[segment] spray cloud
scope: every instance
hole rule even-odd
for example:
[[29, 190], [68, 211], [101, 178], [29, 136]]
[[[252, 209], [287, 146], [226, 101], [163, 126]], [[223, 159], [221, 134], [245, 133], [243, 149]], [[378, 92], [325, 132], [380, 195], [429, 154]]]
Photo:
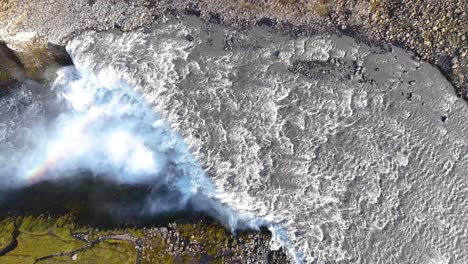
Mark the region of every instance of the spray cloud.
[[60, 69], [52, 88], [57, 98], [57, 105], [61, 106], [61, 112], [45, 125], [42, 119], [36, 121], [36, 125], [29, 128], [32, 135], [37, 135], [27, 147], [16, 151], [14, 155], [2, 155], [2, 164], [9, 164], [0, 169], [0, 177], [10, 179], [10, 185], [17, 187], [30, 185], [45, 180], [50, 181], [59, 180], [69, 177], [77, 177], [80, 171], [87, 171], [116, 183], [148, 185], [151, 190], [140, 213], [152, 215], [182, 210], [188, 207], [210, 214], [232, 229], [257, 228], [266, 222], [257, 219], [246, 213], [236, 212], [215, 199], [216, 193], [205, 172], [192, 156], [188, 147], [180, 136], [173, 132], [165, 122], [145, 104], [143, 100], [127, 83], [100, 75], [99, 78], [92, 74], [71, 66]]

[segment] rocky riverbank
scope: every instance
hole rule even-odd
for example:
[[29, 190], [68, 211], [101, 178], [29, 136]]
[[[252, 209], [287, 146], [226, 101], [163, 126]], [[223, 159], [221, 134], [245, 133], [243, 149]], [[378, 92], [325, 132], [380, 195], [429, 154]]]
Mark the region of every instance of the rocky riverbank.
[[232, 1], [188, 0], [166, 1], [140, 0], [128, 1], [91, 0], [71, 1], [48, 1], [44, 0], [26, 1], [7, 0], [0, 3], [0, 38], [4, 41], [24, 59], [26, 65], [40, 65], [41, 61], [31, 61], [27, 51], [32, 49], [23, 43], [42, 43], [42, 45], [34, 44], [35, 52], [43, 54], [44, 42], [62, 45], [72, 36], [86, 29], [104, 30], [114, 28], [129, 30], [152, 24], [165, 13], [185, 13], [199, 16], [208, 21], [225, 24], [237, 28], [249, 28], [253, 25], [263, 24], [274, 27], [288, 34], [311, 34], [323, 32], [345, 33], [365, 41], [384, 45], [384, 41], [394, 43], [413, 51], [422, 59], [438, 66], [455, 87], [459, 96], [467, 99], [468, 81], [468, 26], [468, 2], [461, 0], [437, 1], [414, 1], [406, 2], [390, 0], [386, 1], [376, 0], [334, 0], [330, 1], [318, 0], [314, 1], [300, 0], [272, 0], [264, 1], [252, 0]]
[[[7, 191], [3, 190], [0, 194], [0, 263], [18, 264], [47, 263], [110, 263], [132, 263], [140, 264], [165, 263], [292, 263], [284, 250], [271, 250], [272, 235], [267, 229], [238, 231], [236, 235], [212, 218], [195, 212], [181, 212], [160, 216], [145, 216], [138, 213], [138, 208], [127, 214], [132, 200], [144, 197], [146, 188], [113, 184], [109, 182], [92, 179], [78, 180], [62, 183], [44, 182], [20, 189]], [[145, 203], [139, 199], [139, 204]]]
[[0, 220], [0, 262], [13, 264], [52, 263], [125, 263], [149, 264], [154, 263], [286, 263], [290, 261], [282, 251], [270, 251], [269, 246], [271, 235], [268, 231], [240, 233], [234, 236], [217, 222], [206, 219], [200, 219], [192, 221], [176, 221], [164, 226], [139, 228], [119, 228], [103, 230], [81, 225], [77, 222], [71, 214], [60, 216], [49, 216], [45, 215], [9, 217]]

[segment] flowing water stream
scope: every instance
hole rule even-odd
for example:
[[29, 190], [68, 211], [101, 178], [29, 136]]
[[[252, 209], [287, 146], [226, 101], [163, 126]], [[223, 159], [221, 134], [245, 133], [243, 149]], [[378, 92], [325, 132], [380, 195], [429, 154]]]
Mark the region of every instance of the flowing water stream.
[[[75, 37], [67, 46], [76, 67], [62, 69], [53, 86], [60, 105], [52, 109], [44, 98], [51, 98], [24, 87], [8, 98], [2, 98], [1, 145], [3, 155], [4, 171], [6, 184], [25, 184], [47, 178], [62, 177], [72, 170], [86, 169], [124, 183], [150, 183], [156, 185], [154, 195], [148, 196], [146, 210], [152, 213], [181, 209], [189, 204], [216, 217], [233, 229], [269, 225], [281, 242], [290, 248], [298, 262], [315, 263], [468, 263], [468, 187], [466, 173], [468, 169], [467, 132], [468, 109], [466, 103], [456, 97], [451, 86], [435, 68], [396, 47], [372, 48], [346, 37], [324, 36], [292, 38], [274, 33], [265, 28], [256, 28], [248, 32], [239, 32], [203, 22], [194, 17], [180, 17], [132, 32], [86, 32]], [[49, 112], [60, 113], [51, 122], [47, 117]], [[15, 144], [14, 138], [20, 138], [22, 145]]]

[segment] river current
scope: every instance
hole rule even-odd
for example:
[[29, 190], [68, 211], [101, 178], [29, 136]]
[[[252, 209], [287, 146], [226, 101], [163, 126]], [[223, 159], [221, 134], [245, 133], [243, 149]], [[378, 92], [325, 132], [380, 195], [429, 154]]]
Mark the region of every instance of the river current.
[[[196, 163], [197, 176], [189, 174], [188, 179], [203, 179], [197, 186], [209, 185], [209, 191], [201, 191], [222, 206], [222, 210], [214, 204], [215, 216], [224, 219], [223, 212], [242, 212], [250, 225], [269, 223], [281, 228], [281, 239], [295, 254], [298, 262], [313, 263], [468, 263], [468, 182], [466, 174], [468, 170], [468, 109], [465, 102], [455, 96], [453, 88], [437, 70], [408, 52], [392, 46], [381, 48], [369, 47], [350, 38], [326, 35], [294, 38], [280, 35], [262, 27], [244, 33], [205, 23], [194, 17], [182, 17], [130, 32], [86, 32], [73, 38], [67, 46], [78, 72], [90, 74], [105, 88], [121, 81], [148, 106], [169, 124], [157, 131], [134, 125], [130, 130], [138, 136], [160, 138], [150, 143], [156, 146], [164, 143], [160, 136], [170, 129], [179, 133], [184, 144], [181, 151]], [[118, 142], [133, 148], [144, 148], [143, 143], [125, 134], [125, 129]], [[9, 123], [2, 123], [4, 145]], [[32, 120], [34, 115], [26, 111], [21, 120]], [[146, 156], [135, 156], [136, 164]], [[33, 94], [16, 95], [31, 99]], [[85, 91], [81, 99], [94, 92]], [[149, 117], [152, 125], [158, 117]], [[115, 113], [121, 105], [110, 109]], [[156, 169], [147, 163], [147, 170]]]

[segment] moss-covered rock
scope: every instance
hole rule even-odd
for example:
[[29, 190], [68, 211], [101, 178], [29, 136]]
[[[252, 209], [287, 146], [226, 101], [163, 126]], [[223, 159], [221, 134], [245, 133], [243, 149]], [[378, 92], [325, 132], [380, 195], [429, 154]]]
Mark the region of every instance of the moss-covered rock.
[[0, 69], [0, 86], [3, 86], [7, 85], [13, 81], [13, 77], [12, 79], [9, 73], [5, 71]]
[[20, 44], [17, 43], [14, 50], [1, 41], [0, 44], [0, 85], [6, 86], [16, 80], [21, 81], [28, 78], [38, 81], [50, 81], [54, 79], [56, 70], [63, 66], [70, 65], [73, 63], [63, 47], [44, 42], [31, 40]]
[[72, 64], [71, 60], [63, 47], [58, 46], [51, 44], [44, 44], [39, 42], [24, 43], [24, 48], [16, 53], [20, 61], [24, 68], [27, 77], [40, 81], [46, 81], [53, 80], [55, 71], [62, 66], [70, 65]]
[[[251, 231], [233, 235], [217, 222], [213, 220], [201, 219], [191, 222], [183, 221], [176, 221], [162, 227], [136, 228], [124, 228], [101, 230], [78, 224], [72, 215], [67, 214], [59, 217], [41, 216], [29, 216], [7, 217], [0, 221], [0, 252], [15, 239], [16, 246], [0, 255], [0, 263], [69, 263], [75, 261], [79, 263], [190, 263], [245, 263], [252, 260], [260, 261], [266, 259], [270, 259], [271, 263], [286, 263], [288, 257], [282, 252], [275, 252], [268, 249], [271, 236], [267, 231]], [[16, 238], [11, 234], [18, 232]]]

